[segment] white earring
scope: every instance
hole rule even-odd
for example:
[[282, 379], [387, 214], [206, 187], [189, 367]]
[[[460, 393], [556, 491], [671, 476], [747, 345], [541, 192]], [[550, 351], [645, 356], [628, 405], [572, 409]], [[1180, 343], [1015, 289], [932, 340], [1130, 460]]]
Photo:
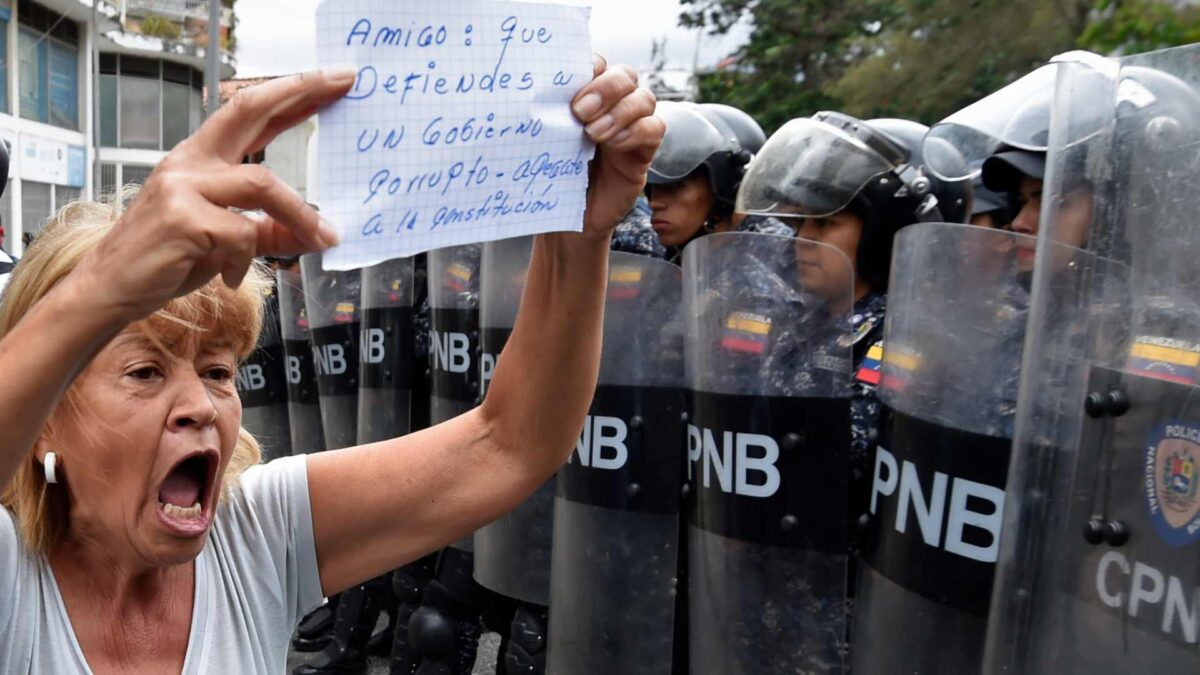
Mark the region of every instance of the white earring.
[[51, 451], [46, 453], [43, 464], [45, 475], [45, 479], [48, 484], [57, 484], [56, 467], [56, 453]]

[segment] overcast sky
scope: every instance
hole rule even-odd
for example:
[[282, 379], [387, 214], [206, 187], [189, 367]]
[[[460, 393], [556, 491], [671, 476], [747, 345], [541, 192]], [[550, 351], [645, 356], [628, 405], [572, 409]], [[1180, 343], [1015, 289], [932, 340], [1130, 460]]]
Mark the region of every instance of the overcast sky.
[[[238, 17], [237, 36], [237, 77], [249, 77], [294, 73], [315, 68], [315, 36], [314, 13], [319, 0], [240, 0], [235, 4]], [[648, 65], [652, 40], [666, 37], [667, 41], [668, 65], [690, 66], [696, 53], [698, 34], [678, 27], [679, 3], [675, 0], [559, 0], [561, 4], [592, 5], [591, 26], [594, 50], [603, 54], [611, 61], [628, 63], [640, 67]], [[737, 35], [725, 38], [700, 37], [699, 62], [701, 66], [713, 64], [733, 51], [746, 32], [740, 30]]]

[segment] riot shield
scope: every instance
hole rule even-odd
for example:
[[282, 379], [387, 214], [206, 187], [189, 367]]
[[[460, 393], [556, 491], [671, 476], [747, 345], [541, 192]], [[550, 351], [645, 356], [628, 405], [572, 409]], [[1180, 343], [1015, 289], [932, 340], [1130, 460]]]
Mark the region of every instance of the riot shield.
[[[435, 425], [464, 413], [480, 403], [479, 371], [480, 337], [479, 330], [480, 260], [482, 245], [475, 244], [436, 250], [428, 253], [428, 301], [430, 309], [430, 421]], [[464, 551], [473, 551], [473, 536], [469, 535], [451, 546]]]
[[238, 368], [236, 383], [243, 407], [242, 426], [259, 441], [265, 461], [292, 454], [291, 437], [288, 410], [288, 385], [280, 318], [279, 298], [273, 285], [265, 293], [261, 331], [256, 349]]
[[867, 508], [862, 517], [862, 558], [852, 633], [853, 672], [886, 673], [901, 661], [911, 673], [958, 675], [979, 672], [999, 538], [1029, 300], [1030, 274], [1019, 272], [1017, 257], [1035, 249], [1036, 238], [1006, 231], [953, 224], [932, 223], [908, 226], [895, 237], [884, 345], [873, 347], [861, 375], [875, 379], [882, 405]]
[[682, 306], [682, 271], [670, 263], [623, 253], [611, 253], [605, 314], [603, 351], [597, 390], [574, 453], [558, 474], [554, 516], [548, 673], [567, 675], [577, 673], [671, 674], [675, 602], [682, 439], [683, 335], [679, 316]]
[[361, 270], [333, 271], [323, 269], [320, 253], [301, 256], [301, 266], [304, 278], [305, 303], [312, 337], [313, 357], [317, 380], [322, 423], [327, 449], [351, 447], [357, 444], [359, 372], [359, 339], [361, 288]]
[[[484, 587], [502, 595], [538, 605], [548, 605], [555, 480], [551, 478], [515, 509], [477, 531], [475, 535], [475, 579]], [[526, 237], [489, 243], [484, 246], [481, 269], [482, 295], [480, 313], [480, 326], [482, 353], [480, 364], [481, 391], [485, 392], [497, 359], [513, 329], [531, 256], [533, 238]]]
[[[1196, 468], [1200, 460], [1200, 404], [1196, 387], [1200, 357], [1199, 230], [1194, 225], [1200, 202], [1194, 179], [1200, 169], [1200, 46], [1191, 46], [1122, 58], [1109, 74], [1089, 63], [1065, 64], [1060, 70], [1050, 136], [1051, 146], [1043, 202], [1041, 241], [1065, 241], [1081, 236], [1092, 259], [1077, 262], [1082, 281], [1075, 287], [1056, 287], [1058, 261], [1039, 246], [1006, 510], [985, 657], [986, 673], [1182, 673], [1200, 671], [1200, 497]], [[1108, 96], [1087, 98], [1083, 112], [1077, 92], [1107, 78]], [[1103, 124], [1087, 117], [1097, 109], [1108, 112]]]
[[286, 360], [288, 413], [292, 454], [306, 454], [325, 450], [325, 443], [321, 420], [310, 328], [304, 301], [303, 279], [299, 274], [280, 269], [276, 275], [284, 353]]
[[690, 243], [684, 253], [684, 314], [686, 318], [686, 380], [690, 389], [686, 445], [686, 505], [688, 511], [690, 659], [692, 673], [836, 673], [844, 671], [846, 620], [851, 360], [849, 325], [853, 274], [849, 261], [835, 248], [805, 240], [761, 234], [714, 234]]
[[414, 273], [412, 258], [402, 258], [388, 261], [362, 270], [362, 305], [361, 335], [359, 347], [360, 369], [357, 443], [366, 444], [393, 438], [409, 433], [413, 375], [414, 326], [413, 319]]

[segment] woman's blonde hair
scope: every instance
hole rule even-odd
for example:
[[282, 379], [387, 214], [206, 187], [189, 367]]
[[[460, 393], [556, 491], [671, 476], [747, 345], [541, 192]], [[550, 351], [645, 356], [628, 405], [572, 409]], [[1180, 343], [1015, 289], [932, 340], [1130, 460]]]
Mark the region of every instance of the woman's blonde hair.
[[[24, 315], [91, 252], [117, 221], [126, 205], [136, 196], [136, 188], [126, 188], [106, 203], [74, 202], [62, 207], [46, 226], [15, 268], [0, 300], [0, 340], [8, 334]], [[256, 265], [238, 289], [230, 289], [217, 279], [184, 297], [174, 299], [157, 312], [132, 326], [160, 344], [172, 346], [201, 333], [232, 343], [240, 360], [249, 355], [256, 345], [262, 319], [264, 292], [270, 282]], [[45, 555], [67, 533], [69, 504], [65, 486], [49, 487], [37, 456], [32, 451], [0, 498], [0, 503], [10, 512], [30, 553]], [[225, 474], [224, 491], [229, 489], [245, 469], [260, 462], [261, 452], [258, 442], [242, 428]], [[70, 387], [50, 420], [78, 418], [79, 403]], [[61, 455], [69, 479], [70, 449], [53, 447], [51, 424], [46, 424], [37, 443], [45, 443]]]

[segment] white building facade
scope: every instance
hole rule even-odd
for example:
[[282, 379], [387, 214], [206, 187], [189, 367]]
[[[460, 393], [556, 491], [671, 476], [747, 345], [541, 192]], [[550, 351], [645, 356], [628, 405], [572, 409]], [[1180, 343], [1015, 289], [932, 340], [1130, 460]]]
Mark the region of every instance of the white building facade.
[[[3, 248], [18, 256], [56, 210], [72, 200], [102, 196], [125, 184], [141, 182], [172, 147], [198, 127], [203, 117], [204, 50], [194, 45], [132, 33], [122, 28], [122, 19], [137, 3], [78, 0], [0, 0], [0, 139], [10, 147], [9, 182], [0, 203], [0, 219], [6, 232]], [[222, 77], [233, 76], [233, 60], [223, 54]]]

